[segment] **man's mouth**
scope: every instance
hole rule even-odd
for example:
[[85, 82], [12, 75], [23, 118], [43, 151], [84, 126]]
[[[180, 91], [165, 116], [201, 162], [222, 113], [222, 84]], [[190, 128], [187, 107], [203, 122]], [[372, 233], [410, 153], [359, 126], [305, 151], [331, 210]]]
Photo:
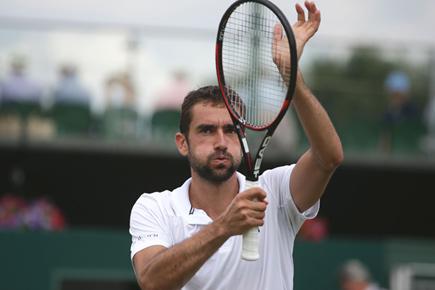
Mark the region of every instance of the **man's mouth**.
[[230, 159], [225, 156], [221, 156], [223, 157], [217, 157], [214, 159], [221, 160], [226, 160]]
[[220, 154], [213, 154], [210, 159], [211, 159], [212, 162], [226, 162], [231, 160], [231, 156], [228, 154], [222, 153], [218, 153]]

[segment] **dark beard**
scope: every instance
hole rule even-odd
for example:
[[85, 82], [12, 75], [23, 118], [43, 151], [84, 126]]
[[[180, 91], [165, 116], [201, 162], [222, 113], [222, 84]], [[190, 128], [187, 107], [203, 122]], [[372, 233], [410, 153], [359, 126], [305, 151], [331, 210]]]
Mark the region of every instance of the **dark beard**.
[[[207, 161], [204, 165], [200, 162], [190, 154], [188, 156], [189, 163], [193, 170], [198, 173], [199, 176], [208, 181], [212, 183], [218, 184], [223, 182], [229, 179], [234, 173], [238, 169], [240, 162], [236, 163], [233, 157], [227, 153], [225, 155], [230, 161], [230, 167], [226, 168], [224, 172], [213, 169], [210, 164], [215, 157], [219, 153], [214, 153], [207, 158]], [[223, 169], [225, 165], [221, 165], [218, 169]]]

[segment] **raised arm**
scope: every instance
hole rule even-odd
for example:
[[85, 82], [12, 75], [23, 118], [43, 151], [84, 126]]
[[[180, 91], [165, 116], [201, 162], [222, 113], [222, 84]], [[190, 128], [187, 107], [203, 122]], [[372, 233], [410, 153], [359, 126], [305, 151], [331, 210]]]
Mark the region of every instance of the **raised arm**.
[[334, 171], [341, 163], [343, 159], [343, 153], [340, 140], [332, 123], [327, 113], [319, 102], [305, 84], [301, 74], [299, 72], [293, 104], [306, 135], [310, 144], [310, 148], [300, 157], [292, 173], [290, 187], [295, 203], [300, 211], [304, 211], [312, 206], [322, 195]]
[[[322, 195], [334, 171], [341, 163], [343, 159], [343, 152], [341, 142], [331, 121], [327, 113], [320, 103], [306, 85], [300, 71], [298, 73], [295, 94], [293, 100], [293, 105], [309, 142], [310, 147], [299, 159], [292, 173], [290, 188], [296, 205], [300, 211], [304, 211], [312, 206]], [[308, 11], [308, 17], [306, 17], [304, 10], [299, 4], [296, 4], [296, 10], [298, 14], [298, 20], [293, 26], [298, 49], [298, 56], [301, 57], [305, 45], [310, 38], [315, 34], [319, 27], [321, 18], [319, 11], [314, 3], [306, 1], [305, 6]]]
[[[302, 74], [299, 69], [297, 78], [295, 94], [293, 98], [292, 103], [296, 111], [310, 144], [310, 148], [301, 156], [292, 172], [290, 188], [296, 205], [300, 211], [304, 211], [312, 206], [322, 195], [335, 169], [343, 161], [343, 153], [340, 140], [328, 115], [320, 103], [305, 84]], [[309, 16], [307, 16], [304, 9], [300, 4], [296, 4], [297, 17], [297, 21], [292, 27], [296, 39], [298, 60], [302, 56], [305, 45], [309, 41], [319, 28], [321, 20], [321, 15], [314, 2], [306, 1], [304, 4]], [[286, 53], [286, 49], [280, 50], [275, 48], [284, 45], [288, 45], [287, 39], [283, 39], [282, 27], [278, 25], [274, 28], [273, 49], [273, 58], [281, 73], [283, 78], [287, 81], [288, 77], [287, 73], [290, 59]]]

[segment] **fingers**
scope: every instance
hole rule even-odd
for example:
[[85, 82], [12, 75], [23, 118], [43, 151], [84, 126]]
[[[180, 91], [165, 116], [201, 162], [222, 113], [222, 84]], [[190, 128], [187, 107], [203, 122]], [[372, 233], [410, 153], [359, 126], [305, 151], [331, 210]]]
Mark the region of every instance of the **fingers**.
[[238, 198], [242, 199], [246, 199], [250, 201], [256, 200], [261, 201], [263, 201], [266, 197], [267, 194], [266, 193], [262, 188], [258, 187], [253, 187], [249, 189], [242, 192], [237, 195]]
[[253, 187], [251, 188], [236, 195], [236, 196], [226, 210], [217, 220], [230, 235], [236, 235], [241, 234], [253, 227], [258, 226], [262, 226], [264, 223], [264, 219], [267, 206], [266, 193], [264, 190], [258, 187]]
[[246, 201], [242, 207], [241, 211], [242, 217], [242, 218], [249, 227], [258, 226], [260, 226], [264, 224], [265, 212], [267, 206], [267, 202], [263, 201]]
[[[305, 45], [312, 37], [318, 30], [320, 26], [320, 19], [321, 21], [320, 11], [317, 7], [315, 3], [311, 1], [305, 1], [304, 3], [305, 9], [300, 4], [296, 4], [296, 9], [298, 16], [298, 21], [292, 26], [296, 41], [297, 46], [298, 60], [301, 56]], [[304, 10], [306, 9], [308, 13], [308, 18], [306, 18]]]
[[245, 206], [247, 208], [254, 211], [260, 211], [264, 212], [266, 209], [268, 204], [267, 200], [263, 199], [264, 200], [250, 200], [246, 201]]
[[265, 225], [264, 224], [264, 222], [265, 212], [259, 212], [253, 211], [248, 214], [247, 213], [246, 222], [249, 226], [249, 228], [261, 226]]
[[303, 8], [298, 2], [295, 6], [297, 14], [297, 21], [301, 23], [305, 23], [306, 21], [311, 22], [319, 22], [320, 20], [320, 10], [318, 10], [316, 5], [314, 2], [310, 1], [305, 1], [304, 5], [308, 12], [308, 19], [307, 18], [306, 20], [305, 12]]
[[283, 30], [281, 24], [277, 23], [276, 23], [274, 27], [274, 41], [278, 41], [282, 39], [283, 35]]
[[305, 20], [305, 12], [301, 5], [298, 3], [296, 3], [295, 8], [296, 6], [297, 16], [297, 20], [300, 22], [304, 22]]
[[259, 226], [263, 225], [264, 221], [265, 213], [268, 203], [266, 199], [266, 192], [258, 187], [254, 187], [240, 194], [240, 198], [239, 205], [241, 209], [241, 212], [245, 219], [247, 223], [251, 226]]
[[316, 4], [314, 2], [310, 1], [305, 1], [304, 6], [305, 4], [306, 9], [310, 12], [308, 13], [315, 13], [316, 9], [317, 11]]
[[283, 34], [282, 27], [278, 22], [274, 27], [273, 35], [272, 48], [272, 52], [273, 60], [275, 64], [278, 62], [279, 56], [278, 45], [279, 47], [279, 42], [282, 38]]
[[[316, 22], [320, 21], [320, 10], [318, 10], [315, 3], [313, 2], [307, 2], [306, 1], [306, 6], [308, 11], [309, 11], [308, 17], [308, 21], [311, 22]], [[307, 3], [308, 3], [308, 7], [307, 4]]]

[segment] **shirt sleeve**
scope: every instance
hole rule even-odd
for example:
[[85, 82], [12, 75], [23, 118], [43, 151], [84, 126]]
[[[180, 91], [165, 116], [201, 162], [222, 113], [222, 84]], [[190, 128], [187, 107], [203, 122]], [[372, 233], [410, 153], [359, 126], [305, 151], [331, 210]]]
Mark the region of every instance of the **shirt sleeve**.
[[290, 183], [291, 173], [295, 166], [295, 164], [286, 166], [278, 167], [271, 170], [268, 170], [263, 173], [262, 177], [270, 190], [270, 194], [272, 194], [278, 205], [280, 207], [285, 211], [289, 221], [291, 229], [295, 236], [306, 219], [314, 219], [317, 215], [320, 207], [320, 199], [311, 207], [304, 212], [300, 212], [296, 206], [290, 191]]
[[156, 195], [163, 193], [156, 193], [152, 194], [143, 194], [136, 202], [132, 209], [130, 219], [130, 233], [132, 238], [131, 251], [131, 260], [135, 254], [141, 250], [154, 245], [160, 245], [166, 247], [170, 247], [172, 244], [172, 240], [170, 235], [168, 232], [167, 220], [164, 215], [156, 197]]

